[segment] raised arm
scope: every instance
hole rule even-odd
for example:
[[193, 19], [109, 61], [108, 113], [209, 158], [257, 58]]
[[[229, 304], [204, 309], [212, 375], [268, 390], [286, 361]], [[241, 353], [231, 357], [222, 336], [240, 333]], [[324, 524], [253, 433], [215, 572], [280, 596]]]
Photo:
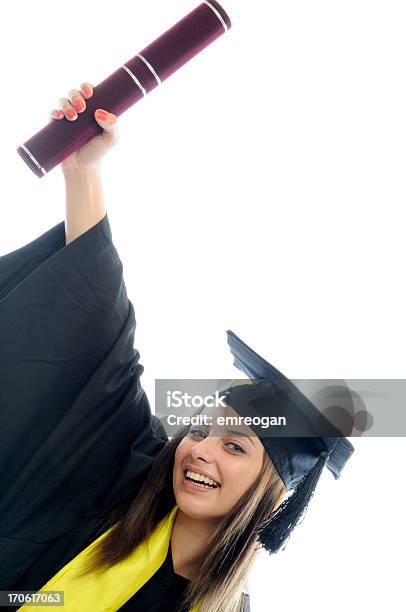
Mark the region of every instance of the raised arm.
[[[119, 137], [117, 118], [114, 114], [106, 112], [102, 109], [97, 109], [94, 115], [97, 122], [103, 129], [102, 133], [95, 137], [63, 161], [61, 166], [65, 182], [66, 205], [65, 222], [66, 245], [87, 231], [96, 224], [106, 215], [101, 178], [100, 162], [103, 157], [107, 152], [117, 141]], [[93, 86], [88, 82], [83, 82], [80, 89], [71, 89], [68, 94], [68, 98], [59, 99], [60, 109], [51, 111], [51, 119], [56, 120], [75, 121], [80, 113], [86, 109], [86, 102], [93, 94]]]
[[[2, 488], [0, 498], [0, 589], [6, 590], [14, 587], [47, 548], [94, 516], [132, 495], [140, 474], [148, 469], [155, 455], [165, 443], [165, 433], [158, 430], [140, 380], [143, 369], [138, 351], [134, 348], [135, 312], [126, 290], [122, 263], [113, 241], [108, 216], [105, 211], [100, 180], [100, 160], [117, 139], [117, 116], [107, 114], [107, 123], [98, 118], [94, 117], [104, 130], [64, 161], [62, 169], [66, 184], [66, 221], [58, 224], [28, 244], [0, 258], [0, 469]], [[63, 99], [59, 120], [74, 121], [72, 102], [79, 100], [78, 92], [72, 92], [72, 101]], [[38, 588], [46, 581], [30, 585], [29, 591]]]

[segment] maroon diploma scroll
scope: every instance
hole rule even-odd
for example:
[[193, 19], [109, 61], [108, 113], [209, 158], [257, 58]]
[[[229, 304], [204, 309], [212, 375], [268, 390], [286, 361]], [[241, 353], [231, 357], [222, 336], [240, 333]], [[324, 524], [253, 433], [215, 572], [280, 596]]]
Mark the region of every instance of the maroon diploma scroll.
[[230, 19], [224, 10], [216, 0], [205, 1], [139, 53], [95, 87], [93, 96], [86, 100], [87, 109], [78, 115], [74, 122], [52, 120], [44, 127], [17, 149], [18, 153], [36, 175], [42, 177], [90, 139], [103, 131], [94, 118], [94, 113], [97, 108], [103, 108], [118, 116], [145, 96], [167, 78], [231, 27]]

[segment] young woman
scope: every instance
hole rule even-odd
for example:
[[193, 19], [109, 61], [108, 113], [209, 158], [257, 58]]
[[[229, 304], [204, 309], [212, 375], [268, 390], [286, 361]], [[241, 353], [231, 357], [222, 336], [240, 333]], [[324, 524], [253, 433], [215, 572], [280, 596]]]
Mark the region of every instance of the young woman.
[[[0, 258], [0, 403], [2, 410], [0, 457], [2, 492], [0, 503], [0, 590], [64, 591], [64, 610], [105, 610], [235, 612], [249, 609], [244, 587], [248, 571], [261, 544], [272, 553], [280, 549], [303, 514], [324, 464], [337, 476], [352, 451], [350, 444], [333, 438], [315, 438], [313, 442], [263, 439], [258, 431], [182, 428], [170, 441], [152, 413], [139, 380], [143, 370], [133, 345], [135, 326], [134, 309], [126, 294], [121, 261], [113, 244], [101, 186], [100, 163], [103, 156], [118, 140], [117, 117], [100, 109], [94, 118], [104, 130], [61, 164], [66, 188], [66, 220], [27, 245]], [[276, 390], [265, 380], [227, 390], [229, 409], [241, 415], [252, 400], [255, 410], [265, 411]], [[60, 101], [61, 111], [52, 111], [52, 120], [75, 121], [94, 92], [91, 83], [83, 83], [80, 90], [72, 90]], [[242, 368], [251, 377], [266, 378], [268, 364], [230, 332], [228, 341]], [[286, 491], [293, 490], [292, 495], [282, 503]]]

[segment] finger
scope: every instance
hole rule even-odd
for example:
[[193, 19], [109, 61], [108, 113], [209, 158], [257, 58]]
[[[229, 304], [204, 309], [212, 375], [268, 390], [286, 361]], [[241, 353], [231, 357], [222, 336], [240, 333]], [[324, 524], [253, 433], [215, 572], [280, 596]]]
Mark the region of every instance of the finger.
[[115, 143], [118, 139], [119, 135], [118, 124], [118, 120], [117, 116], [102, 109], [97, 109], [94, 114], [97, 122], [102, 127], [105, 132], [108, 139]]
[[77, 113], [82, 113], [86, 108], [86, 103], [82, 95], [79, 90], [75, 89], [71, 89], [68, 94], [68, 96]]
[[81, 91], [84, 98], [87, 99], [93, 96], [94, 90], [94, 88], [92, 84], [88, 82], [85, 82], [81, 84]]
[[63, 118], [64, 118], [64, 114], [61, 110], [53, 109], [50, 114], [50, 118], [59, 120]]
[[77, 113], [72, 104], [71, 105], [71, 101], [66, 98], [61, 98], [59, 101], [60, 108], [68, 120], [73, 121], [77, 118]]

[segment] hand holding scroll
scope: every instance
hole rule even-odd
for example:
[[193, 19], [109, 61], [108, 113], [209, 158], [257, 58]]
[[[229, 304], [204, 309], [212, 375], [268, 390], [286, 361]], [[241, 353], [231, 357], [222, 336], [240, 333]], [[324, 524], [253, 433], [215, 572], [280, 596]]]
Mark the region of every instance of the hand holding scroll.
[[[94, 113], [94, 120], [103, 128], [103, 132], [94, 137], [62, 161], [61, 167], [64, 173], [75, 171], [94, 169], [99, 163], [105, 154], [112, 148], [119, 138], [118, 121], [117, 116], [102, 109], [97, 109]], [[71, 89], [68, 94], [68, 98], [60, 98], [59, 103], [60, 109], [54, 109], [50, 115], [52, 120], [56, 120], [75, 121], [80, 113], [84, 112], [86, 108], [86, 100], [93, 96], [93, 85], [88, 82], [83, 82], [80, 89]]]

